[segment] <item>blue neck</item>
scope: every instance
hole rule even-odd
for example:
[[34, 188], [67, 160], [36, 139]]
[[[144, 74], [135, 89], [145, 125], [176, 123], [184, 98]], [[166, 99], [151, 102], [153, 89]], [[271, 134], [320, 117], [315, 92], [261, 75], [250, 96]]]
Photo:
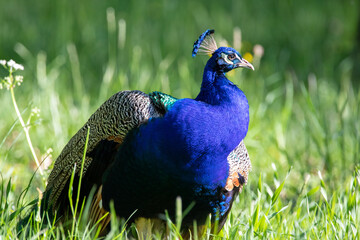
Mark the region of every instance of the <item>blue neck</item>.
[[234, 94], [237, 95], [243, 92], [236, 87], [233, 83], [226, 78], [225, 73], [217, 71], [215, 61], [211, 58], [207, 63], [205, 67], [203, 75], [203, 79], [200, 92], [195, 100], [205, 102], [212, 105], [218, 105], [222, 103], [228, 103], [233, 100]]

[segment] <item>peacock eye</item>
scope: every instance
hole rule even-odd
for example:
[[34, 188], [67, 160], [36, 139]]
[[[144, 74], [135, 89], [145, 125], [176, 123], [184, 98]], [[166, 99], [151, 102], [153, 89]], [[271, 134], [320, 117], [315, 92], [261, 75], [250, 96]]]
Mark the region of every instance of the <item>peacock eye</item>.
[[228, 55], [228, 59], [230, 60], [234, 60], [236, 57], [234, 53], [232, 53]]

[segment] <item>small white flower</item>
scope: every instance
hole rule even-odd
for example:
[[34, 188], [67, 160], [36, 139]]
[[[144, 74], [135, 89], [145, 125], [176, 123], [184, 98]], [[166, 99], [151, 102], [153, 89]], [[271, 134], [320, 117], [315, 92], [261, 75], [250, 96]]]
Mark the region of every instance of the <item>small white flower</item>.
[[0, 65], [1, 65], [5, 66], [7, 62], [5, 61], [7, 60], [0, 60]]
[[40, 109], [38, 107], [34, 107], [31, 111], [31, 115], [34, 116], [39, 117], [40, 115]]
[[264, 54], [264, 47], [262, 45], [258, 44], [256, 44], [253, 49], [254, 55], [257, 57], [261, 58]]
[[18, 64], [13, 60], [12, 59], [8, 61], [7, 64], [9, 67], [14, 67], [15, 64]]
[[23, 81], [23, 76], [19, 75], [16, 75], [15, 78], [15, 82], [19, 87]]
[[[53, 149], [52, 148], [48, 148], [46, 152], [46, 154], [50, 156], [53, 151]], [[40, 110], [39, 109], [39, 111], [40, 111]]]
[[11, 59], [11, 60], [7, 62], [8, 67], [13, 68], [15, 70], [24, 70], [24, 67], [20, 64], [16, 63], [15, 61]]
[[9, 90], [12, 84], [12, 81], [10, 77], [8, 76], [4, 78], [3, 83], [7, 90]]

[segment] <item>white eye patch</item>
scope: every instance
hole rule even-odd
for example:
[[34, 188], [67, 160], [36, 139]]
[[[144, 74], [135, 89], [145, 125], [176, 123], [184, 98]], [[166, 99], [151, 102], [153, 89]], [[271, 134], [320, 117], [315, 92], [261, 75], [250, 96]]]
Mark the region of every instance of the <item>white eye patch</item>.
[[225, 53], [221, 53], [221, 56], [224, 61], [228, 64], [233, 64], [233, 62], [232, 61], [228, 59], [228, 57]]

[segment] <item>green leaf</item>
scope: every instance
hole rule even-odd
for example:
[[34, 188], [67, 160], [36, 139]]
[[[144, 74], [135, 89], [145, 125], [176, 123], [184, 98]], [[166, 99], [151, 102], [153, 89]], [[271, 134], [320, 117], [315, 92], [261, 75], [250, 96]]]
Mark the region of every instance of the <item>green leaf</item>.
[[322, 175], [320, 171], [318, 171], [318, 175], [320, 179], [321, 187], [326, 188], [325, 184], [323, 180]]
[[259, 175], [258, 185], [258, 189], [261, 193], [262, 190], [262, 186], [261, 177], [261, 172]]
[[272, 197], [272, 201], [271, 205], [275, 205], [274, 204], [277, 200], [278, 199], [281, 192], [283, 188], [285, 181], [285, 179], [275, 191], [273, 196]]
[[306, 195], [308, 197], [312, 196], [314, 194], [319, 191], [320, 187], [321, 186], [318, 186], [314, 188], [309, 191]]
[[330, 217], [331, 221], [332, 220], [335, 214], [335, 210], [336, 200], [337, 199], [336, 196], [336, 192], [334, 191], [331, 202]]
[[255, 211], [253, 215], [252, 227], [253, 225], [254, 227], [254, 228], [256, 231], [255, 226], [258, 220], [260, 208], [260, 203], [258, 203]]
[[299, 219], [301, 215], [301, 205], [299, 206], [298, 207], [296, 211], [296, 215], [297, 219]]
[[264, 233], [265, 233], [266, 229], [267, 229], [267, 225], [265, 219], [266, 221], [265, 216], [266, 215], [263, 215], [260, 220], [259, 223], [259, 230]]
[[352, 210], [355, 205], [356, 200], [356, 196], [355, 192], [353, 193], [349, 192], [348, 202], [347, 205], [347, 209], [348, 211]]
[[278, 214], [282, 212], [288, 208], [290, 206], [288, 205], [282, 208], [278, 211], [271, 214], [268, 218], [269, 220], [276, 216]]
[[320, 191], [322, 195], [326, 202], [327, 204], [327, 195], [326, 191], [322, 186], [320, 190]]
[[10, 193], [11, 187], [11, 178], [10, 178], [7, 185], [5, 199], [5, 208], [3, 209], [7, 209], [9, 204], [9, 202], [8, 198]]

